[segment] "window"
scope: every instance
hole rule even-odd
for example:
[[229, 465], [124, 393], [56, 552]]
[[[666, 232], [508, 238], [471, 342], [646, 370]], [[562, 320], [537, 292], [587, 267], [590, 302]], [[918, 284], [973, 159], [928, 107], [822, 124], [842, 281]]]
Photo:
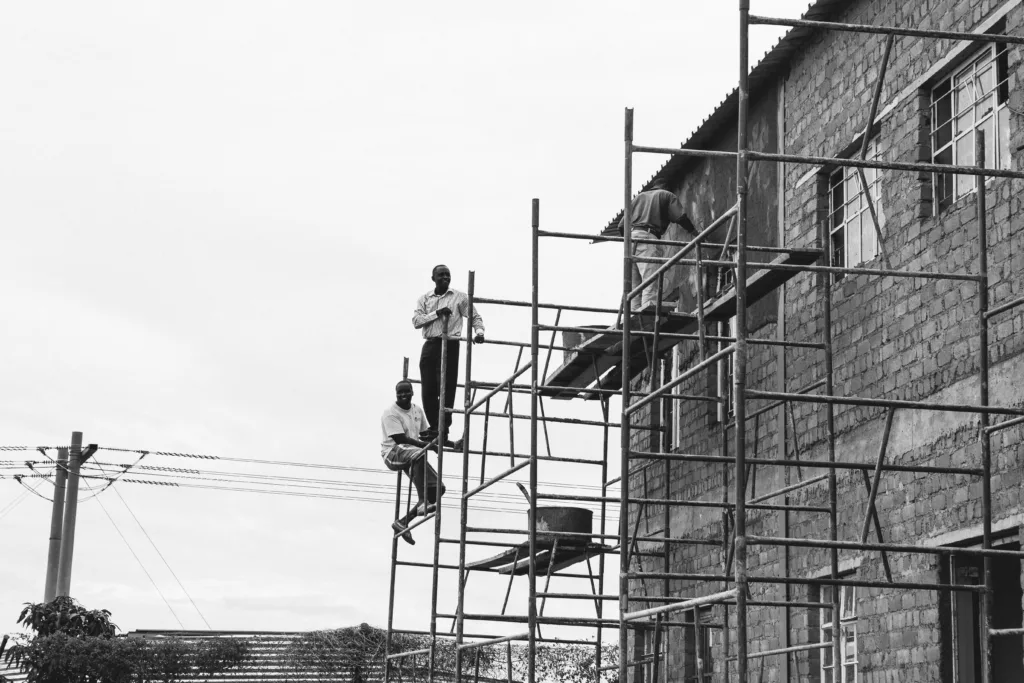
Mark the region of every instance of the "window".
[[[723, 422], [732, 419], [735, 414], [735, 407], [733, 399], [734, 354], [728, 354], [718, 362], [717, 381], [717, 395], [725, 401], [718, 406], [718, 421]], [[735, 337], [736, 329], [736, 318], [735, 316], [719, 323], [720, 337]], [[719, 342], [719, 350], [723, 349], [728, 346], [730, 342]]]
[[[714, 679], [713, 650], [715, 643], [715, 630], [712, 624], [713, 612], [711, 606], [699, 607], [699, 626], [685, 628], [685, 636], [684, 683], [711, 683]], [[693, 610], [687, 610], [683, 620], [692, 624], [694, 620]]]
[[[931, 150], [933, 163], [966, 166], [976, 165], [975, 148], [978, 131], [984, 131], [986, 144], [985, 155], [987, 168], [1006, 169], [1010, 167], [1008, 91], [1006, 45], [994, 43], [988, 45], [968, 58], [965, 64], [934, 86], [931, 96]], [[933, 179], [933, 207], [937, 214], [976, 189], [976, 177], [936, 173]]]
[[[833, 590], [838, 590], [840, 599], [840, 614], [839, 623], [841, 644], [840, 649], [842, 659], [838, 671], [833, 659], [833, 648], [822, 648], [820, 660], [820, 682], [825, 683], [857, 683], [857, 607], [855, 586], [822, 586], [820, 593], [820, 601], [829, 604], [832, 600]], [[820, 642], [825, 643], [831, 642], [833, 637], [833, 617], [831, 608], [821, 608], [820, 623]]]
[[[981, 630], [984, 626], [980, 611], [980, 594], [973, 591], [953, 591], [949, 600], [950, 626], [946, 636], [951, 638], [951, 666], [953, 683], [979, 683], [982, 679]], [[1022, 618], [1021, 560], [1015, 557], [1000, 556], [991, 558], [993, 590], [997, 598], [993, 603], [992, 624], [993, 628], [1019, 628]], [[997, 680], [1018, 681], [1024, 679], [1024, 645], [1019, 638], [1004, 638], [991, 639], [992, 666]], [[983, 561], [979, 555], [952, 555], [947, 568], [949, 582], [961, 585], [977, 585], [983, 582]], [[994, 540], [993, 546], [1003, 550], [1021, 550], [1015, 536]]]
[[[869, 205], [860, 180], [858, 169], [850, 167], [842, 167], [829, 174], [828, 203], [828, 218], [831, 252], [831, 265], [841, 267], [855, 267], [876, 257], [878, 253], [877, 237], [871, 215]], [[885, 222], [880, 189], [880, 170], [865, 168], [864, 173], [880, 228]], [[877, 159], [877, 145], [873, 141], [869, 144], [867, 159]], [[841, 279], [842, 275], [837, 273], [835, 280]]]

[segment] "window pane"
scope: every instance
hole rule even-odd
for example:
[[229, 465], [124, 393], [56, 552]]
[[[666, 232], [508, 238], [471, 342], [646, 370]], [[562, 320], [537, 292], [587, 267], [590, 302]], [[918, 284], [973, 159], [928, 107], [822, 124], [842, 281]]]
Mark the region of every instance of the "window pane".
[[845, 671], [845, 677], [844, 681], [847, 683], [854, 683], [856, 680], [856, 665], [847, 665]]
[[[958, 138], [970, 132], [974, 124], [974, 109], [972, 107], [955, 118], [955, 136]], [[959, 156], [957, 156], [957, 163], [962, 165], [962, 163]]]
[[952, 128], [951, 124], [952, 116], [951, 95], [948, 80], [940, 87], [936, 88], [933, 92], [932, 117], [933, 139], [933, 153], [951, 142], [952, 136]]
[[979, 127], [979, 129], [984, 131], [985, 141], [985, 168], [997, 168], [996, 145], [996, 137], [994, 129], [995, 121], [995, 117], [987, 117]]
[[984, 62], [979, 63], [974, 81], [976, 86], [976, 97], [983, 97], [993, 92], [995, 85], [995, 71], [994, 64], [989, 56]]
[[[958, 133], [963, 131], [960, 120], [964, 114], [969, 114], [972, 112], [975, 98], [973, 89], [969, 80], [965, 79], [954, 85], [953, 94], [953, 114], [958, 118], [956, 132]], [[966, 124], [969, 125], [969, 120]]]
[[1004, 106], [998, 110], [998, 130], [999, 152], [999, 163], [998, 168], [1005, 169], [1010, 168], [1009, 137], [1009, 112], [1008, 108]]
[[[965, 135], [956, 142], [956, 164], [962, 166], [973, 166], [975, 162], [974, 159], [974, 148], [975, 140], [973, 135]], [[973, 190], [975, 185], [973, 176], [959, 175], [955, 179], [956, 197], [958, 198], [964, 196]]]
[[842, 586], [842, 619], [846, 620], [847, 619], [855, 618], [856, 614], [856, 586]]
[[844, 187], [842, 181], [842, 170], [832, 176], [832, 185], [830, 197], [830, 204], [831, 226], [833, 230], [838, 227], [843, 223], [845, 206], [844, 199]]
[[861, 245], [860, 232], [863, 214], [860, 214], [848, 222], [847, 227], [847, 262], [850, 267], [854, 267], [862, 262], [861, 253]]
[[[845, 231], [841, 228], [832, 233], [832, 265], [841, 267], [846, 265], [845, 256]], [[824, 603], [828, 601], [823, 598]], [[841, 275], [836, 276], [841, 278]]]

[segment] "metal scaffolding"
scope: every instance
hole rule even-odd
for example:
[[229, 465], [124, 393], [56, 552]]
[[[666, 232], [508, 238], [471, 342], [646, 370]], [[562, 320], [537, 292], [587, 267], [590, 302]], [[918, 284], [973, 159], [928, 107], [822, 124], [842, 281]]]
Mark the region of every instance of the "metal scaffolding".
[[[1022, 45], [1024, 37], [777, 19], [750, 15], [749, 0], [739, 0], [740, 61], [736, 152], [634, 145], [632, 109], [625, 110], [623, 238], [540, 231], [538, 200], [532, 210], [532, 294], [530, 302], [475, 298], [473, 273], [469, 281], [470, 303], [530, 307], [530, 342], [496, 342], [521, 349], [513, 373], [498, 383], [479, 382], [472, 375], [472, 345], [467, 344], [465, 398], [464, 427], [459, 539], [442, 537], [440, 505], [435, 518], [432, 610], [427, 650], [389, 654], [390, 659], [426, 655], [428, 681], [436, 676], [433, 656], [439, 618], [454, 621], [455, 679], [472, 678], [480, 666], [467, 666], [467, 653], [516, 640], [527, 643], [526, 681], [537, 681], [535, 658], [539, 642], [595, 644], [595, 679], [602, 680], [601, 643], [606, 631], [618, 630], [618, 681], [668, 681], [669, 632], [691, 631], [699, 652], [705, 624], [720, 631], [725, 680], [747, 681], [754, 662], [782, 656], [786, 680], [792, 680], [791, 655], [827, 647], [836, 666], [842, 664], [841, 631], [833, 617], [832, 642], [792, 642], [791, 610], [813, 608], [840, 615], [841, 586], [939, 592], [964, 591], [980, 595], [982, 680], [992, 682], [991, 638], [1024, 635], [1024, 628], [992, 628], [992, 558], [1024, 558], [1024, 552], [994, 549], [992, 526], [992, 435], [1024, 422], [1024, 409], [989, 404], [989, 321], [1023, 303], [1024, 297], [990, 308], [986, 178], [1024, 178], [1023, 172], [985, 167], [984, 131], [978, 131], [974, 167], [868, 159], [867, 142], [874, 127], [890, 52], [896, 37], [935, 38]], [[832, 279], [848, 275], [952, 281], [976, 287], [978, 338], [978, 397], [967, 403], [891, 399], [835, 394]], [[752, 150], [748, 138], [749, 86], [749, 26], [776, 25], [883, 35], [886, 43], [865, 126], [859, 158], [819, 157]], [[828, 229], [820, 220], [816, 243], [808, 247], [770, 247], [748, 244], [749, 165], [753, 162], [857, 169], [885, 267], [832, 266]], [[917, 271], [892, 267], [863, 169], [977, 176], [975, 236], [979, 259], [961, 272]], [[686, 242], [658, 241], [677, 250], [671, 257], [648, 260], [634, 255], [631, 219], [634, 154], [736, 159], [736, 203]], [[981, 482], [982, 548], [887, 542], [875, 501], [885, 474], [961, 475]], [[619, 309], [539, 303], [539, 238], [622, 242], [622, 296]], [[981, 464], [962, 467], [890, 462], [886, 454], [895, 411], [945, 411], [971, 414], [980, 420]], [[473, 496], [529, 468], [527, 542], [512, 544], [488, 539], [525, 530], [473, 526], [470, 517]], [[836, 458], [836, 406], [864, 406], [885, 411], [881, 445], [873, 463], [844, 462]], [[718, 453], [678, 453], [666, 426], [675, 403], [700, 402], [722, 405]], [[889, 553], [982, 557], [981, 584], [895, 580]], [[581, 543], [578, 534], [537, 531], [538, 500], [585, 502], [599, 507], [599, 531]], [[790, 337], [786, 324], [785, 283], [798, 276], [814, 279], [820, 338], [809, 342]], [[666, 311], [662, 305], [665, 275], [683, 266], [717, 277], [717, 291], [706, 300], [698, 285], [698, 304], [693, 312]], [[600, 470], [600, 496], [553, 494], [540, 490], [538, 467], [551, 461]], [[824, 412], [826, 460], [801, 460], [787, 444], [796, 427], [790, 408], [808, 402]], [[553, 456], [546, 428], [550, 422], [602, 429], [604, 448], [600, 459]], [[867, 501], [858, 541], [839, 538], [837, 474], [859, 470]], [[509, 588], [500, 614], [483, 614], [467, 608], [466, 584], [474, 572], [509, 574]], [[720, 465], [722, 501], [675, 496], [670, 484], [682, 467]], [[670, 510], [679, 507], [704, 508], [720, 512], [722, 538], [672, 536]], [[774, 291], [782, 295], [775, 338], [755, 337], [747, 326], [750, 305]], [[786, 352], [795, 348], [818, 355], [822, 376], [796, 391], [786, 386]], [[841, 578], [839, 551], [880, 553], [886, 580]], [[721, 571], [682, 573], [672, 566], [672, 553], [689, 545], [721, 554]], [[755, 347], [774, 347], [778, 364], [775, 392], [752, 388], [750, 362]], [[555, 417], [545, 412], [544, 398], [591, 400], [601, 407], [601, 420]], [[750, 616], [776, 615], [786, 639], [782, 648], [751, 647]], [[828, 555], [827, 577], [811, 578], [791, 572], [791, 549], [814, 548]], [[712, 395], [678, 393], [691, 379], [718, 372], [725, 364], [731, 368], [731, 393], [722, 386]], [[776, 419], [783, 449], [777, 458], [757, 457], [758, 423], [770, 417]], [[757, 496], [750, 491], [751, 468], [781, 468], [786, 485]], [[457, 572], [457, 604], [454, 613], [440, 613], [437, 603], [439, 571]], [[614, 315], [617, 322], [601, 329], [558, 324], [563, 310]], [[828, 537], [801, 537], [789, 520], [794, 512], [825, 516]], [[697, 342], [696, 360], [670, 377], [664, 355], [682, 342]], [[518, 573], [529, 577], [525, 616], [506, 615], [512, 580]], [[544, 617], [545, 605], [554, 600], [594, 604], [594, 616]], [[759, 536], [747, 531], [750, 513], [779, 515], [781, 536]], [[490, 419], [509, 420], [509, 452], [495, 453], [487, 449]], [[780, 572], [751, 574], [748, 552], [752, 546], [770, 548]], [[527, 630], [503, 635], [467, 633], [466, 621], [525, 624]], [[790, 494], [825, 481], [827, 505], [791, 505]], [[467, 561], [467, 550], [488, 546], [506, 547], [503, 565]], [[553, 574], [585, 581], [589, 591], [555, 593], [548, 589]], [[657, 287], [657, 304], [651, 312], [631, 312], [631, 304], [648, 286]], [[513, 421], [529, 420], [529, 452], [515, 453]], [[548, 625], [592, 628], [594, 639], [543, 633]], [[795, 600], [795, 585], [826, 587], [827, 600]], [[612, 478], [609, 430], [620, 428], [619, 472]], [[638, 286], [633, 285], [633, 265], [643, 260], [661, 265]], [[661, 532], [640, 533], [640, 521], [661, 509]], [[458, 543], [458, 564], [440, 564], [439, 547]], [[470, 448], [471, 419], [483, 420], [482, 447]], [[618, 583], [606, 579], [606, 555], [619, 555]], [[393, 547], [389, 642], [393, 626], [397, 536]], [[487, 477], [487, 456], [508, 458], [508, 466]], [[513, 395], [529, 396], [529, 415], [515, 415]], [[557, 333], [585, 335], [576, 345], [555, 346]], [[657, 492], [646, 477], [657, 463], [662, 470], [662, 490]], [[566, 350], [565, 364], [548, 373], [553, 350]], [[479, 458], [479, 483], [470, 487], [470, 455]], [[618, 534], [608, 534], [609, 507], [618, 507]], [[506, 413], [492, 413], [490, 401], [506, 395]], [[588, 572], [571, 574], [562, 570], [585, 560]], [[541, 310], [556, 311], [554, 324], [540, 323]], [[603, 603], [618, 601], [617, 617], [606, 616]], [[619, 396], [619, 422], [610, 421], [613, 397]], [[544, 349], [539, 336], [548, 331], [553, 336]], [[401, 479], [399, 475], [395, 515], [400, 511]], [[514, 680], [509, 648], [506, 678]], [[709, 240], [728, 225], [724, 241]], [[687, 595], [672, 594], [682, 584]], [[732, 330], [722, 325], [734, 316]]]

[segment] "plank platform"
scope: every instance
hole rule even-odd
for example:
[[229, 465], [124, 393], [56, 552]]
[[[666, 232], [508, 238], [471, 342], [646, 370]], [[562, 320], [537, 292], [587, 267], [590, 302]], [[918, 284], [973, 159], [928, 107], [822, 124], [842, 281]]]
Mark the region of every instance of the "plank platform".
[[[612, 546], [596, 543], [591, 543], [584, 545], [559, 545], [556, 555], [552, 546], [546, 545], [543, 549], [539, 549], [536, 556], [536, 570], [538, 575], [547, 573], [550, 565], [552, 574], [578, 563], [612, 550]], [[514, 548], [510, 548], [495, 556], [467, 564], [467, 570], [482, 569], [497, 569], [500, 574], [520, 576], [528, 574], [530, 565], [529, 552], [529, 542], [527, 541]]]
[[[566, 400], [582, 396], [591, 397], [586, 390], [592, 386], [598, 388], [611, 388], [602, 383], [598, 386], [598, 379], [621, 364], [622, 336], [618, 331], [602, 334], [598, 332], [573, 350], [575, 354], [548, 377], [544, 384], [565, 389], [543, 389], [540, 395]], [[679, 333], [696, 330], [696, 319], [691, 314], [662, 313], [661, 333]], [[635, 330], [654, 332], [654, 315], [650, 313], [634, 314], [630, 315], [631, 327]], [[646, 349], [653, 341], [650, 337], [633, 337], [631, 347], [632, 355], [644, 356]], [[659, 345], [659, 349], [665, 351], [679, 342], [665, 339]]]
[[[616, 390], [622, 387], [621, 357], [622, 351], [621, 334], [615, 333], [602, 334], [598, 332], [574, 349], [574, 355], [549, 375], [544, 384], [552, 388], [540, 391], [543, 396], [564, 400], [576, 398], [596, 398], [595, 394], [586, 390], [593, 388]], [[747, 301], [749, 305], [761, 300], [801, 271], [757, 269], [747, 278]], [[736, 314], [736, 287], [732, 287], [704, 304], [704, 319], [711, 321], [725, 321]], [[671, 334], [691, 334], [697, 332], [697, 310], [691, 313], [663, 313], [661, 332]], [[630, 380], [639, 375], [648, 365], [649, 348], [654, 340], [649, 337], [636, 337], [632, 340], [630, 352]], [[815, 249], [792, 249], [777, 256], [769, 263], [788, 265], [811, 265], [821, 257], [822, 251]], [[632, 329], [653, 332], [654, 315], [649, 313], [631, 315]], [[663, 353], [679, 343], [673, 339], [661, 339], [656, 352]]]

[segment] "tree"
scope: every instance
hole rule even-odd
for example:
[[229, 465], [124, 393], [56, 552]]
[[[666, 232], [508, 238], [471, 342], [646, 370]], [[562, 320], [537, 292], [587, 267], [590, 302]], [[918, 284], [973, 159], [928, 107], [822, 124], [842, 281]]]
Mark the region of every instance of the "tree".
[[106, 610], [87, 610], [71, 598], [62, 596], [48, 603], [29, 603], [21, 613], [18, 622], [35, 632], [33, 637], [21, 639], [3, 655], [7, 663], [21, 667], [27, 674], [27, 683], [173, 683], [198, 675], [208, 677], [241, 665], [248, 657], [248, 644], [237, 639], [195, 643], [173, 638], [150, 640], [116, 636], [117, 627], [110, 620], [111, 613]]

